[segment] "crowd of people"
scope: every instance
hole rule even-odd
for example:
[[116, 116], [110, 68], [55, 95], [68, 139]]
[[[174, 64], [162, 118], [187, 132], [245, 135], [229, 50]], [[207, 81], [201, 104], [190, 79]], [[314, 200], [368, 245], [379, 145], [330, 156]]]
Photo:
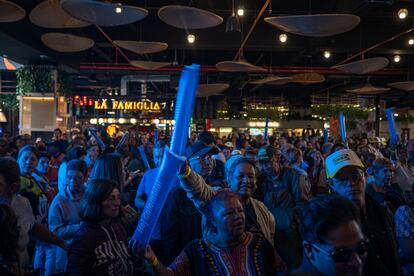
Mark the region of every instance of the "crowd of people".
[[174, 172], [180, 183], [162, 192], [169, 193], [147, 247], [130, 241], [140, 217], [150, 196], [162, 164], [164, 152], [168, 150], [170, 137], [161, 132], [145, 133], [131, 129], [115, 137], [109, 137], [105, 132], [87, 128], [83, 133], [67, 134], [56, 128], [49, 142], [37, 137], [35, 141], [28, 135], [0, 138], [0, 275], [304, 275], [414, 275], [414, 141], [403, 135], [396, 146], [376, 137], [368, 137], [363, 134], [348, 138], [345, 144], [331, 138], [327, 141], [320, 134], [304, 132], [300, 136], [283, 134], [279, 137], [251, 136], [243, 132], [235, 132], [225, 138], [207, 131], [190, 134], [184, 160], [180, 169]]

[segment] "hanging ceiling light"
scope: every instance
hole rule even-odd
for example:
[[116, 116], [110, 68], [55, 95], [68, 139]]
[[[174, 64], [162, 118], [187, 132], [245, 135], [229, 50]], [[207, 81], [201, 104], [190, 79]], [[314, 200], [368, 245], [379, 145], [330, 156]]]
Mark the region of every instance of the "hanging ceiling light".
[[241, 29], [239, 20], [235, 13], [234, 8], [234, 0], [232, 0], [232, 14], [231, 16], [227, 18], [226, 25], [226, 32], [236, 31], [237, 32], [241, 32]]
[[196, 39], [194, 34], [188, 34], [187, 39], [188, 43], [192, 44], [195, 42], [195, 38]]
[[325, 50], [323, 56], [324, 54], [324, 58], [326, 59], [329, 59], [331, 56], [331, 52], [327, 50]]
[[2, 110], [1, 108], [0, 111], [0, 123], [7, 123], [7, 119], [5, 114]]
[[122, 5], [123, 4], [119, 3], [116, 5], [115, 12], [118, 14], [122, 13]]
[[401, 8], [398, 12], [398, 17], [401, 19], [405, 19], [408, 15], [408, 10], [404, 8], [402, 10]]
[[285, 43], [287, 40], [287, 35], [283, 33], [279, 35], [279, 40], [281, 43]]
[[394, 61], [395, 63], [399, 63], [401, 59], [400, 55], [395, 55], [394, 57]]
[[408, 43], [410, 45], [414, 45], [414, 38], [409, 38]]
[[241, 7], [239, 7], [237, 11], [237, 15], [239, 16], [243, 16], [244, 14], [244, 9]]

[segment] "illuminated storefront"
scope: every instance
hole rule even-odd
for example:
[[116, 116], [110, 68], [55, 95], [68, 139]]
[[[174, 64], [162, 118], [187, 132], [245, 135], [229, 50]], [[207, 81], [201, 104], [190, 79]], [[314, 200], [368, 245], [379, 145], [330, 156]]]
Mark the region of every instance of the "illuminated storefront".
[[128, 97], [101, 97], [77, 96], [73, 96], [71, 103], [71, 112], [76, 118], [76, 125], [80, 126], [87, 125], [103, 125], [109, 128], [109, 132], [113, 133], [122, 130], [131, 126], [136, 126], [140, 129], [146, 129], [154, 127], [163, 130], [167, 129], [171, 130], [175, 122], [166, 117], [172, 117], [172, 111], [170, 111], [166, 102], [154, 101], [147, 99], [143, 99]]
[[64, 131], [67, 127], [67, 119], [69, 115], [67, 112], [67, 104], [64, 97], [56, 97], [52, 94], [30, 94], [19, 97], [20, 104], [19, 117], [20, 118], [19, 125], [19, 134], [27, 134], [47, 132], [51, 132], [56, 128], [60, 128]]

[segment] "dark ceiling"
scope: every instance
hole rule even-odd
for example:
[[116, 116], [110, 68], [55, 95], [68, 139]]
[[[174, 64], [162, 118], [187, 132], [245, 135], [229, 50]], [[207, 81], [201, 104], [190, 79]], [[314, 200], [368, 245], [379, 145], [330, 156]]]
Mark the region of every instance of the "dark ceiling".
[[[354, 29], [346, 33], [324, 38], [314, 38], [288, 34], [288, 41], [283, 45], [277, 40], [281, 31], [260, 19], [244, 48], [244, 56], [249, 62], [268, 68], [269, 72], [264, 74], [226, 73], [217, 71], [214, 66], [217, 62], [233, 59], [240, 45], [243, 35], [246, 35], [265, 0], [235, 0], [235, 6], [244, 6], [245, 14], [241, 19], [242, 33], [225, 33], [225, 20], [231, 13], [231, 0], [168, 1], [154, 0], [120, 0], [121, 4], [128, 4], [145, 8], [150, 12], [144, 20], [131, 24], [118, 27], [103, 27], [104, 32], [113, 40], [141, 40], [166, 42], [169, 46], [167, 50], [159, 53], [142, 56], [123, 50], [129, 59], [141, 59], [172, 62], [176, 61], [179, 65], [167, 67], [160, 72], [178, 76], [180, 65], [198, 63], [204, 67], [202, 82], [229, 82], [232, 88], [225, 94], [230, 97], [251, 96], [281, 96], [290, 98], [298, 105], [309, 104], [311, 94], [323, 94], [329, 92], [331, 96], [340, 95], [347, 89], [363, 85], [368, 79], [372, 84], [380, 86], [393, 82], [411, 79], [414, 47], [408, 45], [407, 41], [411, 34], [404, 35], [366, 53], [363, 57], [387, 57], [391, 64], [385, 69], [367, 76], [346, 75], [330, 69], [330, 67], [371, 46], [384, 41], [412, 27], [414, 15], [414, 1], [356, 0], [307, 0], [271, 1], [271, 11], [266, 9], [265, 16], [329, 13], [349, 13], [357, 15], [361, 18], [360, 24]], [[78, 29], [49, 30], [33, 25], [27, 16], [23, 20], [13, 23], [0, 23], [0, 52], [21, 63], [43, 63], [56, 65], [72, 74], [76, 89], [80, 92], [94, 92], [90, 88], [100, 86], [119, 87], [121, 75], [138, 74], [145, 74], [149, 72], [130, 67], [123, 56], [115, 50], [102, 33], [94, 26]], [[157, 17], [157, 12], [160, 7], [173, 4], [189, 5], [211, 11], [223, 17], [224, 23], [214, 28], [190, 31], [196, 35], [196, 43], [192, 45], [188, 44], [186, 38], [188, 31], [175, 28], [164, 23]], [[55, 52], [44, 45], [40, 40], [40, 35], [50, 31], [66, 32], [92, 38], [96, 46], [83, 52], [70, 54]], [[310, 70], [324, 72], [327, 80], [322, 84], [302, 86], [295, 83], [279, 87], [253, 86], [247, 82], [270, 73], [286, 76], [299, 72]], [[389, 105], [410, 106], [414, 104], [414, 100], [409, 93], [396, 90], [392, 90], [384, 97]], [[41, 0], [19, 0], [15, 2], [25, 9], [28, 14]], [[397, 11], [403, 7], [409, 10], [409, 17], [403, 21], [397, 18]], [[323, 52], [326, 48], [332, 52], [332, 56], [329, 60], [323, 59]], [[397, 64], [392, 61], [394, 54], [401, 55], [401, 61]]]

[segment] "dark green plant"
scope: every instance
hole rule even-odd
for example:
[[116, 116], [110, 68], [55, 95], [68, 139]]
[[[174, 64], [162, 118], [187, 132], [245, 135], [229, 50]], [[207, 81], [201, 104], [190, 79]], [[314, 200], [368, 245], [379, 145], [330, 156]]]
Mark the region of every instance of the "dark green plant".
[[246, 112], [247, 114], [246, 119], [259, 120], [265, 119], [268, 115], [270, 121], [271, 120], [279, 120], [284, 118], [287, 116], [287, 112], [276, 109], [271, 108], [268, 108], [264, 109], [247, 109]]
[[36, 65], [28, 65], [18, 69], [16, 73], [17, 77], [17, 90], [18, 94], [23, 95], [27, 93], [34, 92], [45, 93], [49, 92], [53, 92], [52, 66]]
[[401, 114], [397, 117], [395, 117], [395, 121], [405, 123], [414, 123], [414, 116], [409, 114]]
[[341, 111], [343, 112], [346, 118], [359, 119], [368, 119], [369, 114], [372, 112], [370, 109], [357, 106], [353, 105], [335, 104], [320, 104], [318, 105], [312, 105], [311, 108], [312, 114], [318, 116], [327, 118], [332, 117], [338, 117]]
[[7, 109], [16, 110], [19, 108], [19, 100], [18, 100], [16, 95], [14, 94], [0, 94], [0, 106], [6, 107]]
[[71, 75], [66, 72], [62, 71], [59, 71], [58, 74], [58, 91], [61, 95], [70, 96], [72, 95], [72, 81], [70, 76]]

